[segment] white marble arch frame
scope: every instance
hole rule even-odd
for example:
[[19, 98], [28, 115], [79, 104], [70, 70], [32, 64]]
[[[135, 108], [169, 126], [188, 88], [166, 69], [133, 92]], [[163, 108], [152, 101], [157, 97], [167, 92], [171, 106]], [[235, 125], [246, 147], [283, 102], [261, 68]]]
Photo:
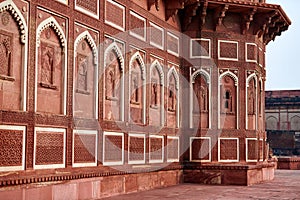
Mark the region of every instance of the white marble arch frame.
[[22, 98], [21, 103], [21, 108], [19, 108], [23, 111], [27, 110], [26, 106], [27, 104], [27, 75], [28, 55], [28, 30], [27, 23], [21, 12], [12, 0], [7, 0], [0, 3], [0, 13], [4, 11], [8, 11], [16, 23], [19, 29], [20, 39], [21, 43], [25, 45], [22, 45], [22, 47], [21, 58], [22, 56], [22, 72], [23, 76], [21, 78], [21, 94]]
[[248, 129], [248, 90], [250, 81], [253, 79], [255, 80], [255, 111], [255, 130], [257, 130], [258, 126], [258, 91], [257, 93], [258, 86], [258, 82], [257, 75], [254, 73], [253, 73], [247, 77], [246, 82], [246, 89], [245, 96], [246, 94], [245, 103], [245, 111], [246, 115], [245, 119], [246, 129]]
[[[179, 81], [179, 77], [177, 72], [174, 66], [170, 68], [167, 75], [167, 88], [169, 88], [170, 82], [170, 77], [173, 75], [175, 78], [175, 83], [176, 97], [177, 101], [176, 108], [176, 127], [178, 128], [180, 125], [179, 113], [180, 111], [180, 100], [179, 95], [180, 89], [179, 84], [180, 86]], [[167, 109], [168, 107], [169, 106], [167, 104]], [[168, 101], [166, 103], [168, 104]]]
[[[132, 66], [134, 61], [136, 60], [138, 61], [141, 72], [142, 78], [142, 99], [143, 107], [142, 105], [143, 111], [143, 115], [142, 113], [143, 119], [143, 124], [147, 123], [146, 122], [146, 67], [142, 57], [139, 52], [138, 50], [130, 59], [129, 63], [129, 67], [128, 88], [128, 101], [130, 105], [131, 88], [131, 84]], [[128, 119], [132, 118], [131, 117], [130, 112], [130, 107], [129, 105], [128, 114]]]
[[63, 115], [66, 115], [67, 111], [67, 62], [68, 58], [67, 53], [67, 41], [64, 32], [54, 17], [51, 16], [40, 23], [37, 28], [36, 33], [36, 51], [35, 72], [36, 73], [35, 80], [35, 113], [37, 110], [37, 98], [38, 68], [38, 54], [40, 46], [40, 36], [42, 32], [43, 31], [47, 28], [52, 27], [56, 33], [60, 41], [60, 43], [63, 49], [62, 64], [63, 62], [62, 70], [63, 76], [62, 74], [63, 84], [63, 101], [62, 105], [63, 109]]
[[98, 119], [98, 51], [97, 46], [89, 32], [87, 30], [83, 32], [75, 39], [74, 44], [74, 52], [73, 71], [73, 113], [74, 115], [75, 105], [75, 98], [76, 82], [75, 78], [76, 68], [77, 48], [77, 47], [82, 40], [87, 40], [88, 43], [91, 48], [93, 53], [93, 57], [94, 75], [94, 85], [95, 91], [91, 91], [95, 94], [95, 100], [94, 98], [95, 103], [94, 108], [95, 106], [95, 119]]
[[228, 76], [230, 76], [235, 81], [236, 93], [236, 129], [239, 129], [239, 104], [238, 100], [239, 94], [239, 80], [237, 76], [235, 74], [228, 70], [219, 75], [218, 86], [218, 129], [222, 128], [221, 127], [220, 121], [221, 122], [220, 116], [221, 114], [221, 100], [220, 102], [221, 94], [221, 84], [223, 77]]
[[[160, 79], [161, 93], [161, 103], [160, 107], [161, 111], [161, 125], [164, 125], [164, 94], [164, 72], [162, 67], [158, 60], [157, 60], [153, 61], [153, 62], [150, 67], [150, 81], [148, 82], [152, 83], [152, 74], [153, 68], [156, 68], [157, 72], [158, 71]], [[152, 94], [151, 93], [151, 89], [150, 92], [150, 98]]]
[[193, 93], [193, 85], [195, 81], [196, 77], [200, 75], [200, 76], [203, 75], [208, 85], [209, 92], [208, 96], [209, 108], [208, 107], [209, 111], [209, 130], [211, 127], [211, 91], [211, 77], [210, 73], [209, 73], [205, 70], [201, 68], [197, 70], [190, 76], [190, 109], [189, 113], [190, 121], [190, 128], [193, 128], [193, 106], [194, 102]]
[[[105, 70], [107, 66], [106, 65], [107, 60], [106, 60], [108, 53], [112, 51], [116, 53], [118, 60], [120, 63], [121, 78], [120, 85], [121, 89], [120, 102], [120, 121], [124, 121], [124, 85], [125, 81], [124, 72], [124, 64], [125, 62], [123, 56], [122, 57], [122, 52], [116, 43], [117, 42], [113, 42], [105, 49], [104, 54], [104, 72]], [[103, 84], [103, 101], [105, 104], [105, 85], [106, 84]], [[103, 113], [105, 113], [105, 105], [103, 107]], [[104, 74], [104, 83], [105, 83], [105, 79], [106, 79], [105, 72]], [[104, 115], [103, 117], [105, 117]]]

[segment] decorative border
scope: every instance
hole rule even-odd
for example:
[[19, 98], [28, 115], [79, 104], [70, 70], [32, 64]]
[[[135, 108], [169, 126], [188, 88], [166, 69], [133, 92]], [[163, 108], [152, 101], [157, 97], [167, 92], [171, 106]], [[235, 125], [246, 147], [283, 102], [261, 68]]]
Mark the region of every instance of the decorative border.
[[[149, 22], [150, 26], [150, 45], [151, 45], [158, 48], [162, 50], [164, 50], [164, 29], [161, 27], [151, 22]], [[151, 41], [151, 30], [153, 29], [157, 29], [161, 31], [162, 33], [162, 42], [161, 40], [162, 45], [158, 44], [154, 43], [156, 42]]]
[[167, 76], [167, 88], [169, 88], [169, 86], [170, 76], [174, 75], [175, 79], [175, 83], [176, 97], [177, 101], [176, 108], [177, 112], [176, 113], [176, 126], [177, 128], [180, 127], [180, 100], [179, 96], [180, 92], [180, 85], [178, 73], [175, 67], [174, 66], [178, 67], [179, 69], [179, 65], [168, 62], [168, 64], [172, 66], [169, 70]]
[[257, 57], [256, 60], [254, 60], [248, 59], [248, 45], [251, 46], [255, 46], [257, 51], [257, 44], [255, 43], [245, 43], [245, 54], [246, 62], [252, 62], [257, 63]]
[[[145, 134], [141, 134], [129, 133], [128, 138], [128, 164], [145, 164], [146, 160], [146, 136]], [[130, 157], [130, 138], [132, 137], [139, 138], [143, 138], [144, 140], [144, 159], [142, 160], [132, 160], [131, 162]]]
[[[164, 136], [152, 135], [150, 135], [149, 138], [149, 163], [163, 163], [164, 161]], [[162, 144], [161, 148], [162, 146], [161, 150], [162, 154], [162, 159], [160, 160], [152, 160], [151, 157], [151, 151], [150, 153], [151, 145], [151, 138], [160, 138], [162, 140]]]
[[245, 138], [246, 142], [246, 162], [257, 162], [257, 160], [254, 160], [248, 159], [248, 154], [249, 150], [248, 141], [252, 141], [250, 140], [254, 141], [257, 141], [257, 138]]
[[[98, 143], [97, 130], [73, 130], [72, 148], [72, 167], [84, 167], [97, 166], [97, 161], [98, 155], [97, 157], [98, 147]], [[94, 151], [95, 162], [93, 163], [75, 163], [74, 160], [74, 150], [75, 146], [74, 142], [75, 134], [82, 135], [94, 135], [96, 136], [95, 143], [95, 153]]]
[[[178, 154], [177, 159], [169, 159], [168, 156], [168, 151], [167, 153], [167, 162], [179, 162], [180, 152], [180, 138], [177, 136], [167, 136], [167, 142], [168, 140], [168, 139], [177, 140], [178, 140]], [[167, 144], [167, 148], [169, 146], [168, 142]], [[168, 148], [166, 149], [168, 150]]]
[[[81, 12], [97, 19], [99, 18], [99, 2], [100, 1], [96, 0], [97, 4], [97, 14], [96, 14], [92, 12], [91, 12], [84, 8], [79, 5], [77, 5], [77, 0], [75, 0], [74, 5], [75, 3], [75, 10], [77, 10]], [[61, 1], [63, 0], [59, 0]]]
[[[177, 52], [175, 52], [169, 49], [168, 46], [167, 44], [167, 52], [173, 55], [178, 57], [179, 55], [180, 44], [179, 41], [179, 37], [172, 33], [168, 32], [167, 33], [167, 38], [168, 36], [173, 38], [177, 40]], [[168, 43], [168, 38], [167, 41]]]
[[[259, 145], [258, 143], [259, 149], [259, 151], [261, 151], [261, 154], [260, 153], [259, 156], [259, 161], [264, 161], [264, 139], [262, 138], [260, 139], [259, 140]], [[262, 145], [261, 149], [260, 148], [260, 141]], [[260, 156], [261, 155], [262, 155], [262, 157]]]
[[245, 93], [246, 95], [245, 108], [246, 106], [245, 110], [246, 118], [245, 122], [246, 126], [246, 130], [248, 130], [249, 129], [248, 124], [248, 93], [249, 83], [253, 78], [255, 81], [255, 112], [255, 130], [259, 129], [258, 128], [258, 92], [257, 90], [258, 86], [258, 82], [256, 73], [253, 73], [247, 77], [246, 82], [246, 88]]
[[7, 171], [14, 171], [25, 170], [25, 159], [26, 151], [25, 153], [26, 145], [26, 126], [22, 126], [4, 125], [0, 125], [0, 130], [12, 130], [23, 131], [23, 137], [22, 146], [23, 144], [22, 151], [22, 165], [20, 166], [14, 166], [0, 167], [0, 172]]
[[68, 0], [55, 0], [63, 4], [68, 5]]
[[[238, 61], [239, 59], [239, 45], [238, 47], [239, 42], [237, 41], [220, 40], [219, 40], [218, 41], [218, 59], [221, 60], [234, 61]], [[233, 58], [221, 57], [221, 43], [227, 43], [236, 44], [237, 48], [237, 58]]]
[[[62, 128], [53, 128], [39, 127], [35, 127], [34, 130], [34, 150], [33, 167], [35, 169], [48, 169], [61, 168], [65, 168], [66, 156], [66, 129]], [[61, 164], [43, 165], [36, 165], [36, 148], [37, 136], [37, 132], [52, 132], [63, 133], [64, 135], [63, 155], [63, 163]]]
[[134, 11], [130, 10], [130, 12], [129, 12], [131, 16], [135, 16], [134, 17], [139, 19], [143, 21], [144, 21], [144, 37], [141, 36], [135, 33], [130, 30], [129, 29], [129, 33], [131, 36], [135, 36], [134, 37], [143, 41], [146, 41], [146, 34], [147, 36], [146, 31], [146, 19], [143, 17], [135, 13]]
[[[191, 59], [195, 58], [199, 58], [210, 59], [211, 57], [211, 39], [201, 38], [193, 38], [195, 39], [190, 39], [190, 57]], [[200, 56], [202, 55], [197, 56], [193, 56], [193, 41], [208, 41], [209, 43], [209, 49], [208, 54], [210, 55], [206, 56]]]
[[[209, 137], [190, 137], [190, 162], [211, 162], [211, 148], [212, 150], [211, 145], [211, 138]], [[193, 140], [200, 140], [198, 139], [202, 140], [200, 139], [205, 140], [209, 140], [209, 159], [207, 160], [192, 160], [192, 144]]]
[[[220, 138], [222, 137], [218, 138], [218, 162], [239, 162], [239, 138]], [[235, 160], [222, 160], [221, 158], [220, 145], [221, 147], [220, 141], [222, 140], [236, 140], [237, 142], [237, 159]]]
[[[112, 132], [105, 132], [107, 131], [103, 132], [103, 166], [108, 166], [119, 165], [123, 165], [124, 163], [124, 133]], [[122, 138], [122, 159], [121, 161], [111, 162], [106, 162], [105, 159], [105, 136], [121, 136]]]
[[[124, 31], [125, 31], [125, 7], [122, 5], [112, 0], [106, 0], [105, 2], [105, 6], [104, 11], [105, 9], [105, 14], [104, 18], [105, 18], [104, 22], [109, 25], [119, 30]], [[123, 26], [120, 26], [116, 24], [115, 23], [108, 20], [107, 19], [107, 15], [106, 15], [108, 11], [106, 9], [106, 3], [108, 2], [116, 6], [122, 10], [123, 10], [123, 18], [122, 16], [123, 20]]]

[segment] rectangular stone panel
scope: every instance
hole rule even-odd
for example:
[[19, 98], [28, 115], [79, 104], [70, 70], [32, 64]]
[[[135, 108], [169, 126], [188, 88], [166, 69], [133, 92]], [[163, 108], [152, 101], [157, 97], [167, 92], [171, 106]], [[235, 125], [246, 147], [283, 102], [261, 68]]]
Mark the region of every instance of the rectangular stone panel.
[[73, 166], [75, 167], [96, 166], [97, 164], [97, 131], [85, 130], [74, 130], [73, 135]]
[[1, 137], [0, 146], [0, 172], [3, 171], [9, 171], [22, 170], [24, 169], [25, 149], [25, 131], [26, 127], [24, 126], [14, 126], [0, 125], [0, 139]]
[[123, 133], [109, 132], [104, 132], [103, 138], [104, 136], [103, 143], [103, 165], [119, 165], [123, 164], [124, 158], [123, 152], [124, 150], [124, 137]]
[[129, 134], [128, 143], [128, 163], [131, 164], [141, 164], [145, 163], [145, 150], [146, 142], [145, 135], [143, 134]]
[[35, 135], [34, 142], [35, 140], [34, 151], [34, 169], [51, 168], [63, 168], [65, 164], [65, 136], [66, 131], [65, 129], [53, 128], [48, 128], [36, 127], [35, 130]]
[[163, 136], [157, 136], [151, 135], [149, 139], [149, 146], [150, 150], [149, 155], [150, 153], [149, 162], [152, 163], [159, 163], [163, 162], [163, 151], [164, 141]]
[[239, 160], [239, 142], [238, 138], [219, 138], [218, 145], [218, 156], [219, 162], [238, 162]]
[[199, 162], [210, 162], [211, 160], [211, 141], [210, 137], [191, 137], [190, 140], [190, 161]]
[[125, 7], [122, 5], [112, 0], [106, 0], [105, 3], [105, 23], [114, 27], [115, 28], [120, 30], [123, 31], [125, 30]]
[[264, 143], [263, 139], [260, 139], [259, 142], [259, 155], [260, 161], [263, 161], [264, 159]]
[[218, 42], [218, 56], [219, 60], [223, 60], [238, 61], [238, 42], [234, 41], [230, 41], [220, 40]]
[[167, 52], [176, 56], [179, 56], [179, 37], [173, 34], [168, 32], [167, 35]]
[[169, 136], [167, 138], [167, 161], [170, 162], [178, 162], [179, 160], [179, 137], [175, 137]]
[[80, 11], [84, 13], [93, 17], [98, 18], [99, 16], [99, 1], [97, 0], [76, 0], [75, 3], [75, 9]]
[[211, 40], [209, 39], [201, 38], [191, 39], [190, 42], [190, 57], [193, 58], [211, 58]]
[[257, 62], [257, 45], [254, 43], [246, 43], [246, 47], [245, 45], [246, 51], [246, 62]]
[[133, 36], [144, 41], [146, 40], [146, 19], [143, 17], [139, 15], [132, 11], [130, 11], [130, 27], [129, 34]]
[[246, 138], [246, 161], [249, 162], [256, 162], [257, 160], [257, 139], [255, 138]]
[[150, 44], [160, 49], [164, 49], [164, 29], [155, 24], [150, 22]]

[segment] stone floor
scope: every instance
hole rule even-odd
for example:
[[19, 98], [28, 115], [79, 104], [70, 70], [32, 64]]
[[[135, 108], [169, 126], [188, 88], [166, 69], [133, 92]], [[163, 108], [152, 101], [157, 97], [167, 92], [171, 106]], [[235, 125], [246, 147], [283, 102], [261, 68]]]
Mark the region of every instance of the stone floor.
[[180, 200], [187, 199], [191, 200], [193, 199], [197, 200], [212, 199], [216, 200], [221, 199], [231, 200], [238, 199], [257, 199], [261, 200], [265, 199], [268, 200], [272, 199], [281, 200], [300, 200], [300, 170], [296, 171], [281, 170], [277, 170], [273, 181], [261, 184], [246, 187], [244, 186], [222, 186], [208, 185], [186, 184], [179, 185], [171, 187], [142, 192], [135, 193], [107, 198], [104, 200], [130, 200], [135, 199], [152, 200], [173, 199], [171, 200], [180, 199]]

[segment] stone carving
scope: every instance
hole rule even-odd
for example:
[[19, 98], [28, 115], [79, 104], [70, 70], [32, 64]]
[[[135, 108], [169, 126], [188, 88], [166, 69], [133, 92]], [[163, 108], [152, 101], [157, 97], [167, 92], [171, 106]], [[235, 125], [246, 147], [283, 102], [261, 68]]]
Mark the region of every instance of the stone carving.
[[136, 74], [134, 75], [132, 75], [131, 92], [132, 90], [131, 95], [131, 103], [139, 103], [139, 96], [138, 81], [138, 75]]
[[12, 60], [12, 39], [12, 35], [2, 33], [1, 31], [0, 34], [0, 75], [9, 76], [11, 76]]
[[87, 78], [88, 70], [88, 61], [87, 57], [81, 55], [77, 55], [78, 72], [77, 81], [77, 92], [87, 92], [88, 88], [87, 85], [88, 81]]
[[109, 99], [116, 98], [115, 88], [116, 86], [116, 80], [115, 76], [116, 72], [115, 71], [115, 67], [110, 67], [110, 68], [107, 73], [106, 75], [107, 79], [106, 84], [106, 99]]
[[158, 105], [158, 85], [156, 80], [154, 81], [153, 82], [151, 88], [151, 106], [155, 106], [154, 107]]
[[7, 26], [9, 24], [10, 20], [10, 14], [7, 12], [3, 12], [2, 16], [1, 17], [1, 21], [4, 26]]
[[170, 85], [169, 88], [168, 103], [168, 110], [171, 111], [175, 111], [175, 98], [174, 89], [174, 85]]
[[44, 43], [42, 43], [41, 52], [41, 86], [45, 87], [50, 86], [48, 87], [53, 86], [54, 82], [54, 76], [53, 78], [54, 70], [54, 60], [55, 52], [54, 47], [48, 44]]

